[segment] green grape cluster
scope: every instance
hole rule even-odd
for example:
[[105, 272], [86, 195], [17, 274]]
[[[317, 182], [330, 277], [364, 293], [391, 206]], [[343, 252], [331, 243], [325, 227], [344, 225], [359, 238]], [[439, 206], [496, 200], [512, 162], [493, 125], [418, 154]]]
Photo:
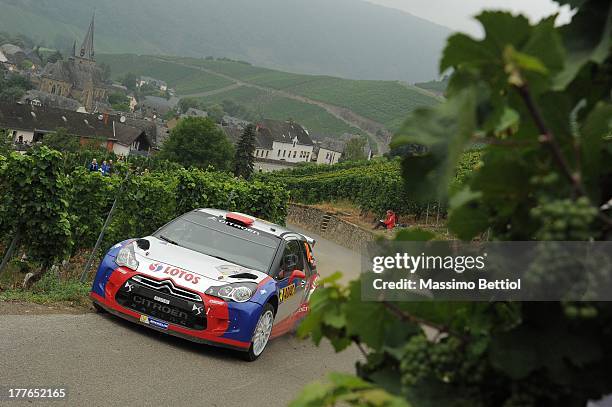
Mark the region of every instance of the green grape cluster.
[[582, 241], [590, 239], [593, 235], [592, 225], [597, 214], [597, 210], [586, 197], [581, 197], [575, 200], [569, 199], [541, 199], [539, 205], [535, 207], [531, 210], [531, 215], [541, 225], [535, 236], [537, 240], [558, 241]]
[[404, 387], [410, 387], [424, 379], [432, 379], [447, 384], [458, 384], [467, 386], [479, 383], [484, 379], [486, 367], [485, 361], [477, 357], [466, 357], [466, 352], [470, 352], [464, 347], [469, 346], [456, 337], [450, 336], [436, 342], [429, 341], [423, 334], [412, 337], [404, 347], [404, 355], [400, 364]]

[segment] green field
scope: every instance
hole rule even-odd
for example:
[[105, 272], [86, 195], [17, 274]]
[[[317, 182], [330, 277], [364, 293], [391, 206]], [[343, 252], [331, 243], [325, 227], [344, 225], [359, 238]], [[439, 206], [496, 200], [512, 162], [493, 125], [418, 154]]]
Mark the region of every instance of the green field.
[[[202, 71], [199, 67], [245, 82], [306, 97], [340, 107], [348, 108], [357, 114], [380, 123], [392, 131], [397, 130], [408, 114], [419, 106], [430, 106], [439, 103], [440, 99], [419, 88], [395, 81], [380, 81], [350, 80], [326, 76], [295, 74], [257, 67], [238, 61], [167, 57], [161, 57], [107, 54], [98, 56], [98, 61], [107, 63], [111, 66], [113, 77], [117, 79], [129, 72], [150, 76], [166, 81], [181, 96], [197, 94], [227, 87], [232, 81], [213, 74]], [[363, 133], [357, 129], [336, 118], [320, 107], [247, 87], [235, 88], [210, 96], [200, 98], [205, 105], [220, 103], [225, 100], [232, 100], [262, 117], [282, 120], [291, 118], [299, 122], [312, 131], [332, 135], [338, 135], [346, 132], [355, 133]]]

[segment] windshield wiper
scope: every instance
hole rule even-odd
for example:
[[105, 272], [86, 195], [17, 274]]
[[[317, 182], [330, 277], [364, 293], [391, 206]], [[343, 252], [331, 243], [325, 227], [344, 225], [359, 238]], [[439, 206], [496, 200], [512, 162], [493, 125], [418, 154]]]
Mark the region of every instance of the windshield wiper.
[[159, 237], [160, 239], [165, 241], [171, 244], [181, 247], [181, 245], [175, 241], [168, 238], [163, 235], [159, 235]]

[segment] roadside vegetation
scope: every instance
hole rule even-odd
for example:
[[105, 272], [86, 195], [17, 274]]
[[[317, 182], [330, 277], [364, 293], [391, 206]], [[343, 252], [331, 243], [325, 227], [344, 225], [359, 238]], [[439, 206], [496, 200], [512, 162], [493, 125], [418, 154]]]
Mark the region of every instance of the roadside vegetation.
[[[158, 158], [131, 158], [128, 163], [102, 150], [82, 150], [72, 153], [61, 153], [44, 146], [32, 148], [25, 156], [12, 151], [0, 156], [0, 248], [7, 261], [0, 269], [0, 299], [32, 298], [40, 301], [57, 299], [69, 301], [83, 293], [73, 271], [82, 256], [90, 254], [115, 199], [117, 200], [113, 217], [106, 230], [97, 259], [113, 244], [126, 239], [150, 234], [172, 219], [195, 208], [206, 207], [221, 207], [246, 213], [277, 223], [284, 223], [289, 195], [285, 189], [276, 183], [256, 181], [248, 182], [241, 178], [234, 178], [231, 173], [218, 171], [211, 166], [205, 169], [185, 168], [179, 164]], [[109, 176], [86, 169], [92, 158], [114, 160], [113, 173]], [[56, 278], [40, 279], [49, 274], [58, 274]], [[33, 290], [20, 292], [24, 286]]]

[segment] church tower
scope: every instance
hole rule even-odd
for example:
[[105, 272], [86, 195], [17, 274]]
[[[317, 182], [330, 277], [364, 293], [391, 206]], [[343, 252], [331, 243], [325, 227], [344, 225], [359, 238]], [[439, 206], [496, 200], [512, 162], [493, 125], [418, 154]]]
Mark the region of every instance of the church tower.
[[95, 11], [92, 17], [91, 22], [89, 28], [81, 46], [79, 51], [79, 55], [74, 56], [80, 59], [95, 62], [94, 41], [94, 29]]

